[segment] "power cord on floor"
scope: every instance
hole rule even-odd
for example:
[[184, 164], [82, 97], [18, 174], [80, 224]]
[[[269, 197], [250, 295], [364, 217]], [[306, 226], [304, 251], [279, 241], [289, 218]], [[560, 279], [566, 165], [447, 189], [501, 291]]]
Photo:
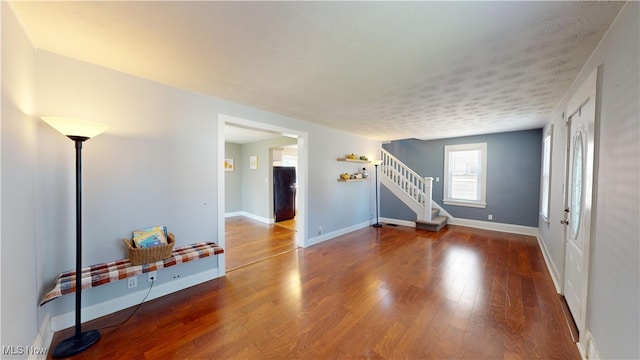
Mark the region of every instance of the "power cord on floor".
[[114, 328], [114, 329], [110, 331], [117, 330], [117, 329], [131, 319], [132, 317], [139, 309], [144, 303], [148, 297], [155, 282], [155, 277], [151, 277], [151, 284], [145, 296], [140, 303], [136, 306], [134, 310], [125, 320], [120, 323], [116, 325], [113, 325], [107, 326], [97, 329], [98, 331], [102, 331], [108, 329]]

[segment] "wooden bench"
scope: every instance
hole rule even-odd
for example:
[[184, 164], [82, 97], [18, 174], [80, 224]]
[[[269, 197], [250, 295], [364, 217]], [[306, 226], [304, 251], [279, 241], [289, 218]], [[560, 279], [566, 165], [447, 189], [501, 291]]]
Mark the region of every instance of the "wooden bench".
[[[117, 261], [93, 265], [82, 269], [82, 289], [94, 287], [124, 279], [160, 269], [224, 253], [224, 250], [215, 243], [211, 242], [205, 243], [197, 243], [173, 249], [171, 257], [157, 262], [139, 265], [132, 265], [129, 259], [125, 259]], [[59, 274], [56, 279], [54, 288], [45, 294], [43, 299], [40, 304], [41, 306], [65, 294], [72, 293], [76, 291], [75, 287], [76, 271], [69, 271]]]

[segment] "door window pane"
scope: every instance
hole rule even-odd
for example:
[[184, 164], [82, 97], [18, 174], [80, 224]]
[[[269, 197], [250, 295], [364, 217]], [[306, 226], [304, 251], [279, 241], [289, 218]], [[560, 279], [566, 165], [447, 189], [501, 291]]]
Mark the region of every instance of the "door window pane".
[[574, 149], [572, 162], [571, 195], [571, 203], [570, 210], [571, 216], [570, 221], [571, 233], [571, 237], [575, 238], [578, 232], [581, 218], [583, 186], [583, 139], [582, 134], [580, 131], [576, 137], [574, 143]]

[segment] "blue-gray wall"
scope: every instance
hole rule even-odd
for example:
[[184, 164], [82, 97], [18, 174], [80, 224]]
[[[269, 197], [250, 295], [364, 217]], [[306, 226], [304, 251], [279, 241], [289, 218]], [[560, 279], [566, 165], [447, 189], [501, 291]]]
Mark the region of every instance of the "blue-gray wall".
[[[493, 215], [493, 222], [538, 227], [541, 156], [542, 129], [541, 129], [426, 141], [414, 139], [398, 140], [382, 146], [423, 177], [430, 176], [434, 178], [433, 187], [433, 199], [454, 217], [467, 219], [488, 221], [488, 214]], [[487, 205], [485, 209], [459, 206], [444, 205], [442, 201], [443, 197], [444, 165], [444, 146], [448, 145], [487, 142]], [[387, 189], [381, 185], [380, 196], [381, 217], [412, 221], [416, 219], [415, 213], [410, 210]], [[440, 182], [435, 181], [436, 176], [440, 178]]]

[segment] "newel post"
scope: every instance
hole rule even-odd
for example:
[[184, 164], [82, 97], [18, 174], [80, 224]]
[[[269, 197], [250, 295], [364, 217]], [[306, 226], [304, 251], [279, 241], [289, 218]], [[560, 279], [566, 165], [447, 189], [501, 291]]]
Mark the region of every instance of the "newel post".
[[424, 215], [424, 219], [429, 222], [432, 221], [432, 186], [433, 178], [431, 177], [425, 177], [424, 180], [425, 187], [424, 191], [425, 191]]

